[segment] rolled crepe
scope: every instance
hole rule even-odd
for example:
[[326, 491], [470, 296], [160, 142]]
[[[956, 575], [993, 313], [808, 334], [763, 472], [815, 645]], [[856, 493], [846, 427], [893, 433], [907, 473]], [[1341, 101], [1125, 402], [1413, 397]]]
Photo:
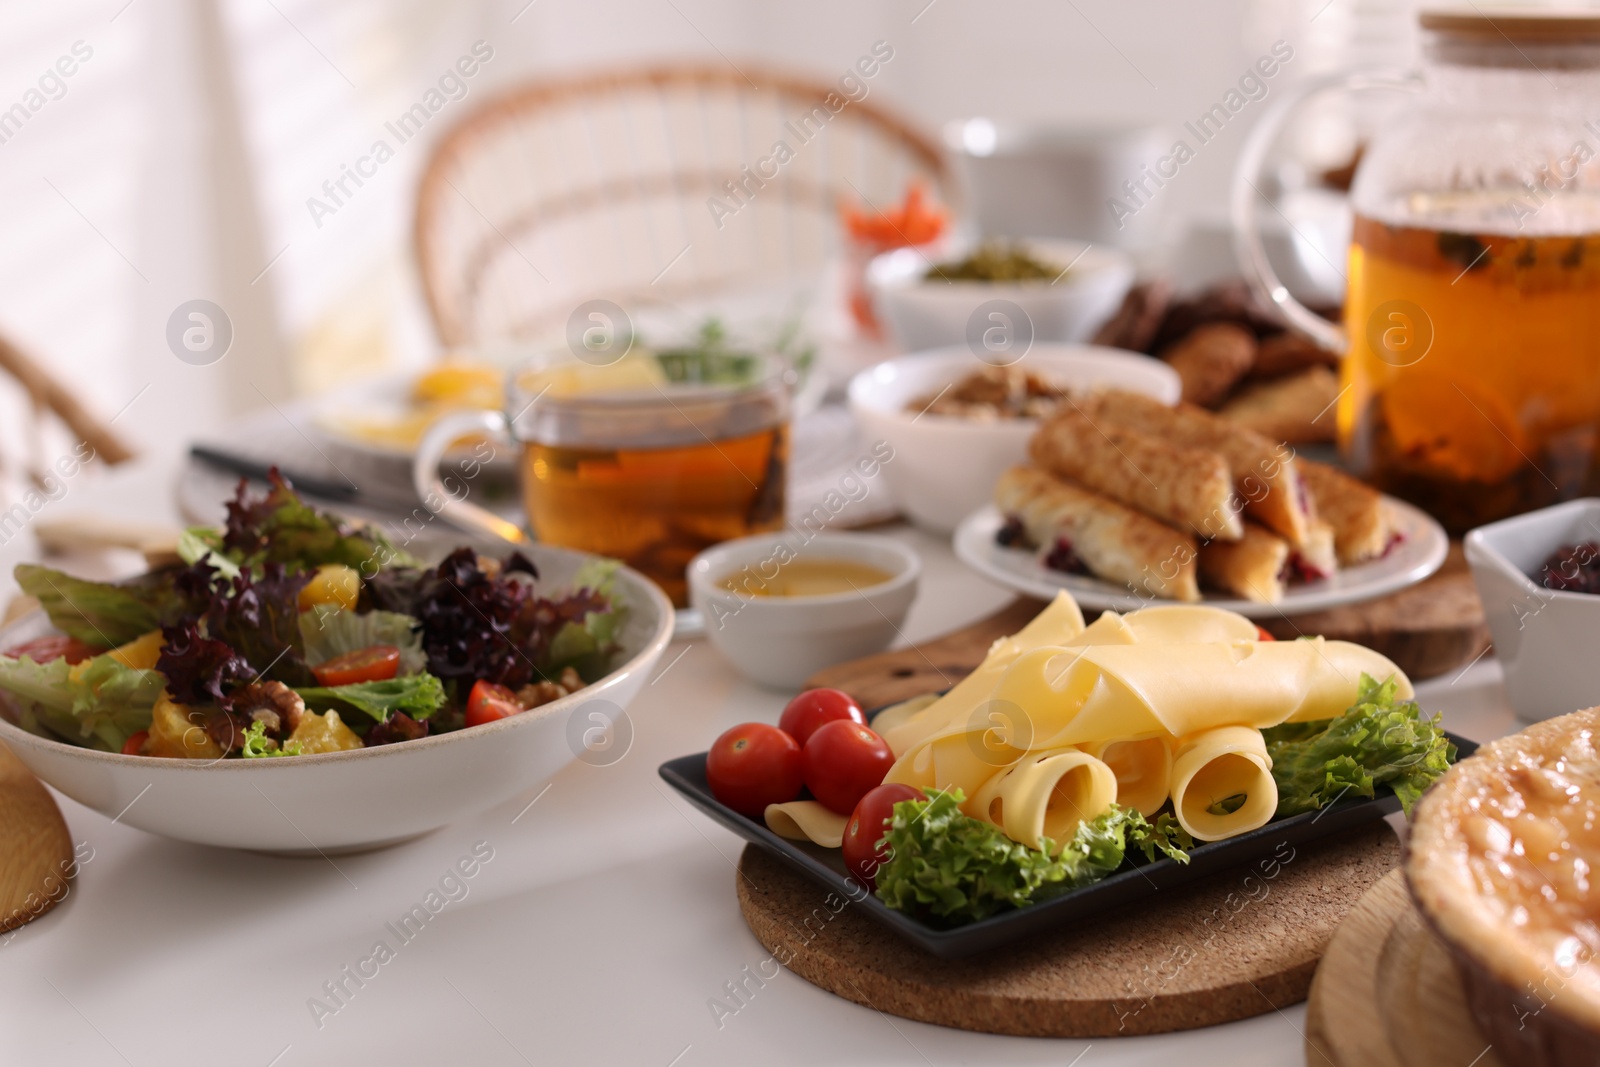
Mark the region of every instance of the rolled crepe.
[[847, 816], [837, 814], [813, 799], [767, 805], [764, 816], [767, 827], [780, 836], [792, 840], [807, 840], [827, 848], [840, 848], [848, 820]]
[[1199, 547], [1199, 575], [1207, 584], [1241, 598], [1263, 603], [1275, 603], [1282, 599], [1289, 568], [1291, 550], [1286, 540], [1252, 522], [1245, 524], [1244, 536], [1236, 542], [1212, 542]]
[[[1171, 795], [1177, 820], [1195, 839], [1209, 841], [1235, 836], [1266, 824], [1274, 816], [1279, 798], [1261, 730], [1246, 726], [1232, 725], [1211, 729], [1181, 742], [1172, 766]], [[1242, 803], [1231, 813], [1213, 807], [1221, 802], [1243, 795]]]
[[1174, 444], [1143, 432], [1109, 424], [1102, 426], [1078, 410], [1064, 410], [1041, 426], [1030, 441], [1030, 456], [1035, 465], [1059, 477], [1095, 491], [1182, 530], [1191, 530], [1201, 537], [1235, 541], [1242, 531], [1228, 463], [1216, 452]]
[[1014, 735], [1001, 728], [1002, 741], [1027, 738], [1027, 747], [1044, 748], [1161, 734], [1183, 737], [1223, 725], [1248, 725], [1259, 729], [1289, 721], [1313, 721], [1336, 717], [1355, 703], [1363, 672], [1381, 681], [1393, 675], [1403, 698], [1413, 693], [1409, 680], [1391, 660], [1361, 645], [1318, 638], [1291, 641], [1148, 645], [1113, 645], [1034, 650], [1019, 657], [1005, 672], [993, 697], [1027, 710], [1027, 721], [1019, 724]]
[[1382, 555], [1392, 535], [1391, 515], [1380, 494], [1360, 481], [1324, 464], [1301, 459], [1296, 461], [1296, 469], [1314, 503], [1316, 513], [1332, 526], [1339, 562], [1351, 566]]
[[1078, 748], [1030, 752], [1014, 766], [997, 774], [978, 788], [969, 814], [998, 826], [1012, 839], [1033, 848], [1042, 848], [1042, 838], [1049, 838], [1057, 848], [1069, 842], [1081, 822], [1097, 817], [1117, 800], [1117, 779], [1108, 765]]
[[969, 726], [975, 721], [987, 722], [987, 718], [975, 717], [978, 707], [990, 698], [994, 687], [1006, 669], [1022, 652], [1038, 647], [1063, 645], [1085, 630], [1081, 610], [1069, 593], [1063, 591], [1017, 634], [996, 640], [978, 668], [921, 711], [889, 723], [877, 730], [897, 757], [903, 757], [920, 743], [955, 726]]
[[1122, 739], [1097, 742], [1083, 746], [1084, 750], [1102, 761], [1112, 770], [1117, 782], [1117, 803], [1137, 810], [1146, 817], [1154, 816], [1166, 802], [1170, 793], [1173, 758], [1171, 739], [1163, 735], [1139, 739]]
[[1339, 569], [1334, 528], [1319, 515], [1314, 515], [1308, 520], [1306, 538], [1295, 551], [1291, 563], [1304, 579], [1313, 580], [1329, 577]]
[[1287, 539], [1294, 548], [1304, 542], [1309, 511], [1299, 492], [1292, 449], [1202, 409], [1184, 403], [1171, 408], [1147, 396], [1111, 389], [1084, 403], [1085, 412], [1102, 425], [1111, 424], [1155, 436], [1177, 445], [1211, 450], [1220, 454], [1228, 464], [1235, 490], [1244, 502], [1245, 513]]
[[1195, 538], [1103, 496], [1061, 480], [1035, 468], [1019, 467], [1007, 471], [996, 486], [996, 504], [1004, 514], [1020, 519], [1029, 540], [1047, 553], [1062, 545], [1070, 548], [1095, 576], [1126, 585], [1137, 593], [1188, 601], [1198, 600]]

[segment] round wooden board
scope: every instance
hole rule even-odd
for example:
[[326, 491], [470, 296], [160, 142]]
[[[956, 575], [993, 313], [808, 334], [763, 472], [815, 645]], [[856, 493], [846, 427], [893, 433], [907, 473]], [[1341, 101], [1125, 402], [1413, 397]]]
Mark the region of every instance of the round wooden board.
[[1286, 1007], [1306, 998], [1317, 963], [1336, 928], [1360, 895], [1397, 865], [1399, 844], [1388, 824], [1378, 822], [1297, 847], [1284, 863], [1242, 867], [1155, 895], [1084, 924], [966, 959], [942, 960], [915, 948], [847, 905], [834, 914], [828, 892], [754, 845], [744, 849], [736, 882], [742, 913], [757, 938], [777, 960], [810, 982], [858, 1004], [914, 1020], [981, 1032], [1048, 1037], [1091, 1037], [1161, 1033], [1215, 1025]]
[[1503, 1067], [1473, 1022], [1450, 951], [1427, 927], [1410, 900], [1400, 871], [1389, 873], [1361, 898], [1334, 936], [1312, 986], [1306, 1020], [1307, 1064], [1345, 1067]]
[[66, 824], [51, 794], [5, 745], [0, 743], [0, 933], [21, 925], [51, 909], [66, 894], [60, 890], [72, 867], [73, 850]]

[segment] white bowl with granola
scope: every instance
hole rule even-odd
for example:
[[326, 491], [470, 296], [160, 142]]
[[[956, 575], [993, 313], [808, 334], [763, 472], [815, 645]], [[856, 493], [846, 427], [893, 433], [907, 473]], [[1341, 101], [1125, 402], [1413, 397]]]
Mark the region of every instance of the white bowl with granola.
[[1177, 402], [1182, 387], [1176, 372], [1159, 360], [1114, 349], [1086, 345], [1034, 343], [1017, 362], [999, 368], [980, 360], [964, 345], [922, 352], [879, 364], [856, 375], [849, 387], [849, 403], [867, 441], [887, 441], [894, 455], [882, 465], [883, 476], [900, 509], [916, 524], [941, 532], [951, 531], [967, 515], [990, 501], [996, 481], [1007, 468], [1026, 462], [1028, 442], [1041, 420], [1076, 394], [1109, 387], [1144, 394], [1170, 405]]

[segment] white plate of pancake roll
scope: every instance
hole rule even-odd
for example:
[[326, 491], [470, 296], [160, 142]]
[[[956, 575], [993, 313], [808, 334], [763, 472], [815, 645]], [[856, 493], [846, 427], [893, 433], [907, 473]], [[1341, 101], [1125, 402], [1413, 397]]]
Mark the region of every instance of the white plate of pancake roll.
[[1305, 613], [1381, 597], [1422, 580], [1438, 569], [1448, 552], [1448, 535], [1424, 512], [1371, 488], [1342, 470], [1298, 456], [1293, 448], [1188, 403], [1170, 407], [1141, 394], [1109, 390], [1081, 397], [1042, 424], [1029, 443], [1029, 464], [1005, 471], [995, 488], [994, 502], [965, 518], [954, 535], [955, 553], [973, 569], [1020, 592], [1048, 599], [1066, 588], [1086, 607], [1127, 611], [1159, 601], [1206, 602], [1256, 618]]

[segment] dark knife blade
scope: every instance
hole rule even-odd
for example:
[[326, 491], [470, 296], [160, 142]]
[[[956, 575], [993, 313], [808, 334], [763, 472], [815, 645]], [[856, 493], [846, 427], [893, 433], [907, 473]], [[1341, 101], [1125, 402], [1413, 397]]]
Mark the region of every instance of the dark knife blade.
[[191, 457], [214, 467], [260, 482], [267, 482], [269, 473], [273, 466], [299, 491], [326, 499], [353, 502], [360, 500], [362, 495], [358, 487], [346, 480], [335, 481], [207, 446], [191, 445], [189, 452]]

